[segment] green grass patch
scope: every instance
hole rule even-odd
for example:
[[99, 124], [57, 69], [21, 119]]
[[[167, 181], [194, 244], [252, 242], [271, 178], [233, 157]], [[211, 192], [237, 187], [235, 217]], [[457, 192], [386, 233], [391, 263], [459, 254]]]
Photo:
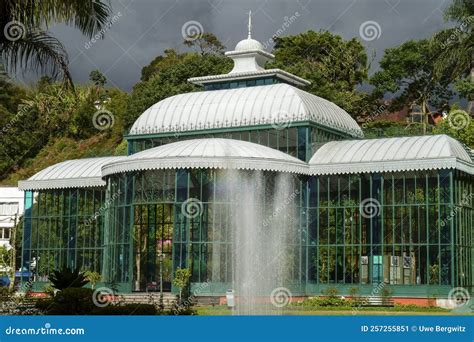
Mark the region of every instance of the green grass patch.
[[[281, 309], [267, 310], [268, 314], [295, 315], [397, 315], [461, 315], [457, 313], [453, 313], [449, 310], [437, 307], [423, 307], [412, 305], [396, 305], [393, 307], [353, 307], [343, 306], [311, 307], [293, 304]], [[232, 315], [232, 311], [226, 306], [196, 306], [195, 309], [198, 315], [208, 316], [212, 316], [216, 315], [220, 316], [227, 315]]]

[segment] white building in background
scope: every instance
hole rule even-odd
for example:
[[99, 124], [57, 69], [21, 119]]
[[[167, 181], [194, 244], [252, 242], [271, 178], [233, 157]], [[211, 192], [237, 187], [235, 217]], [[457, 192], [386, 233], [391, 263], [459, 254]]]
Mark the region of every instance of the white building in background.
[[0, 187], [0, 246], [3, 246], [7, 244], [11, 236], [11, 230], [15, 223], [23, 212], [24, 210], [24, 196], [23, 192], [16, 187]]

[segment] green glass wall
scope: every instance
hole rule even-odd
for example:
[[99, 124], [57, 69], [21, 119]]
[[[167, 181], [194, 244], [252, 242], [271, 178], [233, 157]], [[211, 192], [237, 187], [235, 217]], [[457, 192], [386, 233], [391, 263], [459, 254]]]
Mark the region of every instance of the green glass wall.
[[456, 172], [453, 185], [454, 207], [453, 211], [448, 216], [449, 227], [453, 238], [453, 250], [454, 260], [453, 267], [455, 279], [454, 280], [456, 285], [473, 290], [474, 278], [474, 272], [473, 268], [474, 262], [474, 193], [474, 188], [473, 177], [460, 172]]
[[[155, 286], [162, 275], [165, 290], [170, 289], [174, 270], [179, 267], [186, 267], [192, 270], [191, 282], [195, 284], [209, 283], [207, 290], [213, 293], [221, 293], [229, 287], [232, 279], [232, 242], [231, 235], [232, 209], [241, 204], [233, 195], [231, 189], [236, 187], [222, 171], [194, 169], [190, 170], [160, 170], [139, 172], [130, 177], [127, 183], [125, 175], [117, 175], [109, 178], [111, 193], [121, 188], [124, 192], [127, 184], [133, 184], [133, 188], [128, 189], [133, 193], [132, 206], [127, 205], [125, 196], [116, 198], [109, 210], [106, 235], [109, 239], [106, 243], [106, 254], [107, 282], [118, 283], [121, 288], [136, 291], [156, 290]], [[266, 172], [265, 183], [267, 191], [273, 191], [275, 174]], [[132, 218], [125, 223], [121, 208], [132, 214]], [[128, 234], [132, 239], [123, 244], [120, 239]], [[130, 252], [129, 262], [125, 263], [128, 248]], [[261, 211], [267, 210], [264, 203], [260, 203]]]
[[308, 261], [307, 284], [329, 284], [349, 287], [382, 283], [400, 285], [398, 295], [409, 295], [411, 290], [403, 291], [403, 286], [420, 286], [429, 285], [435, 290], [439, 289], [439, 294], [426, 288], [425, 295], [447, 294], [445, 287], [460, 286], [472, 289], [472, 196], [467, 199], [472, 190], [472, 178], [453, 171], [442, 171], [329, 176], [314, 177], [308, 181], [308, 235], [306, 247]]
[[[106, 283], [115, 283], [122, 292], [156, 290], [161, 275], [166, 289], [170, 290], [174, 269], [185, 266], [192, 270], [192, 283], [196, 285], [206, 282], [208, 294], [221, 295], [230, 286], [232, 275], [231, 221], [233, 208], [239, 204], [231, 195], [232, 181], [224, 177], [221, 170], [170, 170], [137, 172], [109, 177], [106, 188], [70, 189], [26, 192], [22, 261], [23, 268], [33, 270], [36, 289], [41, 289], [51, 271], [65, 265], [99, 272]], [[473, 177], [458, 171], [442, 170], [438, 171], [297, 177], [294, 184], [300, 195], [294, 198], [300, 217], [293, 248], [299, 255], [291, 261], [294, 275], [294, 294], [317, 295], [325, 288], [335, 286], [343, 294], [355, 287], [368, 294], [379, 283], [389, 284], [395, 295], [428, 297], [447, 294], [452, 287], [459, 286], [472, 290], [474, 248], [473, 244], [474, 200]], [[265, 189], [271, 194], [277, 174], [265, 173]], [[183, 212], [183, 205], [191, 200], [196, 201], [195, 208], [200, 215]], [[267, 215], [269, 209], [263, 201], [258, 208]]]
[[310, 125], [282, 124], [281, 129], [269, 128], [257, 128], [245, 130], [236, 130], [230, 129], [219, 131], [210, 131], [204, 134], [200, 133], [191, 134], [177, 133], [173, 135], [157, 135], [156, 137], [140, 138], [129, 137], [129, 154], [136, 153], [151, 148], [174, 142], [185, 140], [201, 138], [224, 138], [247, 141], [259, 144], [279, 150], [304, 161], [309, 161], [314, 152], [326, 142], [348, 138], [348, 136], [335, 131], [330, 131], [326, 129]]
[[103, 209], [105, 197], [105, 188], [87, 188], [85, 189], [70, 189], [48, 190], [32, 192], [27, 192], [25, 196], [27, 203], [30, 207], [26, 212], [25, 216], [22, 261], [22, 269], [32, 271], [34, 280], [39, 287], [42, 282], [47, 282], [49, 273], [63, 266], [76, 267], [101, 273], [102, 269], [103, 239]]
[[134, 218], [132, 205], [133, 173], [129, 175], [120, 175], [115, 177], [113, 181], [107, 183], [107, 191], [106, 195], [107, 209], [105, 216], [104, 245], [104, 255], [102, 263], [104, 270], [104, 281], [120, 291], [129, 292], [132, 290], [132, 277], [133, 267], [131, 259], [131, 249], [134, 237], [132, 233], [131, 224]]

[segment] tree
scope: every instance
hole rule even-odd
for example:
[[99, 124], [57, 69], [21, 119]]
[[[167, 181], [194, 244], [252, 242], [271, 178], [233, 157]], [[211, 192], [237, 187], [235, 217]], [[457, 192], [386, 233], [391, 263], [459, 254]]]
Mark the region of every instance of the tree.
[[175, 272], [175, 276], [173, 280], [173, 285], [177, 287], [179, 290], [179, 304], [181, 304], [183, 299], [182, 297], [189, 285], [189, 281], [191, 276], [191, 273], [189, 269], [185, 268], [177, 268]]
[[164, 49], [164, 55], [160, 55], [155, 58], [149, 65], [143, 67], [141, 73], [141, 81], [144, 82], [148, 81], [153, 75], [157, 74], [163, 70], [172, 66], [177, 63], [180, 63], [185, 55], [179, 54], [176, 50], [172, 49]]
[[110, 6], [99, 0], [3, 0], [0, 5], [0, 27], [5, 34], [0, 35], [0, 56], [10, 71], [14, 72], [19, 68], [23, 69], [28, 66], [32, 66], [42, 71], [50, 71], [53, 77], [60, 75], [72, 86], [72, 79], [68, 69], [68, 56], [61, 42], [43, 29], [53, 23], [63, 22], [77, 28], [86, 36], [91, 37], [99, 32], [105, 25], [111, 11]]
[[226, 73], [230, 71], [232, 67], [232, 61], [224, 56], [210, 54], [202, 55], [195, 53], [190, 53], [176, 54], [169, 51], [162, 57], [153, 61], [149, 66], [144, 68], [142, 72], [143, 79], [144, 71], [147, 67], [145, 81], [136, 84], [133, 89], [128, 102], [124, 126], [128, 130], [138, 117], [148, 108], [159, 101], [171, 96], [183, 93], [201, 90], [201, 88], [187, 81], [189, 77]]
[[380, 62], [381, 71], [377, 72], [370, 80], [370, 83], [375, 86], [373, 93], [377, 96], [381, 98], [388, 94], [393, 98], [389, 110], [397, 110], [406, 106], [419, 105], [424, 117], [423, 124], [423, 130], [425, 134], [428, 124], [428, 116], [430, 112], [429, 105], [433, 106], [438, 109], [445, 108], [453, 93], [449, 88], [450, 84], [450, 80], [445, 71], [442, 75], [435, 76], [435, 61], [437, 54], [437, 50], [429, 40], [410, 40], [397, 47], [386, 49], [383, 57]]
[[[433, 129], [433, 133], [438, 134], [446, 134], [458, 140], [468, 146], [472, 149], [474, 149], [474, 120], [470, 118], [468, 114], [464, 112], [464, 114], [458, 109], [455, 108], [458, 106], [452, 106], [454, 107], [448, 116], [448, 118], [442, 121]], [[450, 115], [455, 115], [458, 114], [458, 117], [450, 118]]]
[[96, 87], [104, 87], [107, 82], [105, 75], [104, 75], [98, 70], [92, 70], [89, 75], [89, 79], [93, 82]]
[[474, 97], [474, 2], [471, 0], [453, 0], [452, 4], [446, 8], [444, 15], [446, 20], [454, 21], [457, 25], [453, 28], [443, 30], [436, 34], [432, 40], [433, 44], [440, 46], [439, 53], [436, 59], [435, 64], [437, 75], [448, 72], [451, 80], [455, 82], [457, 91], [464, 97], [468, 99], [469, 103], [468, 112], [472, 112]]
[[195, 38], [196, 39], [185, 40], [184, 43], [186, 46], [194, 48], [196, 51], [202, 55], [210, 54], [214, 54], [223, 55], [225, 47], [214, 34], [210, 33], [203, 33]]
[[0, 271], [0, 275], [5, 275], [3, 274], [9, 275], [9, 271], [11, 262], [11, 255], [10, 251], [5, 247], [7, 246], [0, 246], [0, 265], [1, 269]]
[[[0, 63], [0, 109], [13, 113], [17, 111], [17, 105], [21, 102], [21, 98], [25, 96], [25, 90], [21, 87], [15, 84], [7, 74], [3, 66]], [[4, 127], [4, 123], [2, 121], [3, 118], [0, 114], [0, 121], [1, 127]]]
[[324, 98], [337, 104], [355, 117], [360, 114], [361, 107], [359, 103], [364, 100], [366, 94], [356, 91], [356, 86], [360, 84], [367, 79], [368, 65], [368, 59], [363, 45], [357, 39], [344, 40], [341, 36], [333, 34], [327, 31], [317, 32], [311, 30], [294, 36], [279, 37], [275, 38], [275, 46], [274, 50], [275, 60], [267, 65], [268, 68], [277, 67], [309, 80], [313, 83], [304, 90]]

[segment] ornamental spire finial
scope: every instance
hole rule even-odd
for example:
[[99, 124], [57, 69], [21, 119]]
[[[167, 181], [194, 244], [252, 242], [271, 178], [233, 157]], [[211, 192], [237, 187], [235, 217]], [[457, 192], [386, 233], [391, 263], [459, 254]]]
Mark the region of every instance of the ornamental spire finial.
[[251, 39], [252, 24], [251, 21], [251, 10], [249, 11], [248, 24], [248, 39]]

